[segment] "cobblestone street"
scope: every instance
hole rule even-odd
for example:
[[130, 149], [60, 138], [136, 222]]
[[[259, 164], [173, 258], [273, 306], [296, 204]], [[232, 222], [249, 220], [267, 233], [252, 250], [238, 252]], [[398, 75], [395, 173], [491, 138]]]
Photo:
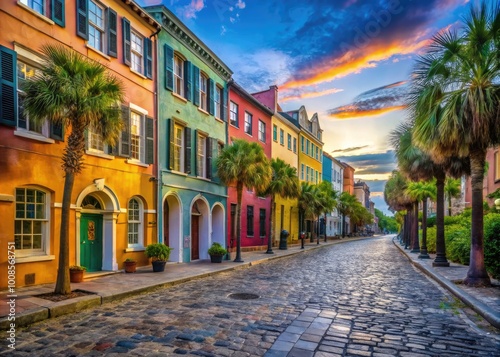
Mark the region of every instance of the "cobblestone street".
[[[71, 315], [49, 320], [18, 331], [15, 351], [7, 351], [5, 339], [2, 353], [14, 356], [94, 356], [104, 355], [158, 356], [187, 355], [210, 356], [446, 356], [500, 356], [500, 343], [483, 332], [474, 329], [453, 309], [443, 309], [443, 304], [454, 299], [419, 272], [400, 254], [390, 238], [385, 237], [339, 244], [254, 266], [160, 290]], [[259, 299], [237, 300], [227, 297], [233, 293], [259, 294]]]

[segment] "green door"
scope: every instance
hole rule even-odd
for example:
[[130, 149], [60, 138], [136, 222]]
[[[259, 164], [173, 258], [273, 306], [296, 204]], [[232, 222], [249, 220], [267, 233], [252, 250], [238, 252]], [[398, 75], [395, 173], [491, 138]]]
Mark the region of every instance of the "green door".
[[102, 248], [103, 220], [101, 215], [95, 214], [82, 214], [80, 222], [80, 264], [86, 267], [88, 272], [98, 271], [102, 271]]

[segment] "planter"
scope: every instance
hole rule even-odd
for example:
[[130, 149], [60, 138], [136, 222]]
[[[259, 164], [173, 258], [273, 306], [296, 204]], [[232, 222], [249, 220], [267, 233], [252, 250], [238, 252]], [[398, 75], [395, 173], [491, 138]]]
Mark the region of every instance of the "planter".
[[167, 261], [154, 261], [152, 262], [153, 272], [163, 272], [165, 268], [166, 262]]
[[224, 255], [212, 255], [214, 254], [210, 255], [211, 262], [214, 263], [222, 263], [222, 262]]
[[124, 268], [126, 273], [135, 273], [136, 271], [137, 263], [134, 261], [125, 261], [124, 264]]
[[83, 281], [83, 277], [84, 271], [82, 270], [70, 270], [70, 282], [73, 283], [80, 283]]

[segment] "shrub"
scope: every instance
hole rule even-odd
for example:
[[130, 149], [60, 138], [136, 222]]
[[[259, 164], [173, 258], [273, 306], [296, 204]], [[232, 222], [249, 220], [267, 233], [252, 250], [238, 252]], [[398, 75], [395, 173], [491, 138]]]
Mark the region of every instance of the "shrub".
[[454, 262], [458, 262], [464, 265], [469, 265], [470, 257], [470, 248], [471, 244], [470, 240], [471, 232], [469, 228], [460, 224], [454, 224], [452, 225], [445, 226], [446, 252], [449, 259]]
[[428, 227], [427, 230], [427, 249], [429, 253], [436, 253], [436, 227]]
[[156, 244], [151, 244], [146, 247], [145, 254], [148, 258], [152, 258], [154, 262], [155, 261], [168, 261], [170, 254], [170, 252], [174, 249], [162, 243], [154, 243]]
[[227, 254], [227, 250], [218, 243], [216, 242], [215, 242], [211, 244], [213, 245], [208, 249], [208, 254], [211, 255], [223, 255]]
[[428, 228], [430, 227], [434, 227], [435, 225], [436, 220], [436, 216], [431, 216], [433, 217], [428, 217], [426, 221], [426, 224]]
[[496, 213], [488, 213], [484, 218], [484, 248], [485, 264], [487, 271], [491, 274], [493, 278], [500, 279], [500, 214]]

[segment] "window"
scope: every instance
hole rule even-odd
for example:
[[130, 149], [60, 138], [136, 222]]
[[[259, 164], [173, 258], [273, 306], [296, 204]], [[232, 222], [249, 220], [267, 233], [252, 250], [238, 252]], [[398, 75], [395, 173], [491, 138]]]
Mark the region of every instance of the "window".
[[230, 124], [236, 127], [239, 127], [238, 118], [238, 105], [235, 103], [231, 101], [230, 102]]
[[306, 181], [308, 181], [309, 183], [310, 179], [310, 169], [308, 165], [306, 168]]
[[208, 109], [208, 102], [207, 98], [208, 88], [208, 77], [200, 72], [199, 83], [200, 104], [200, 108], [207, 112]]
[[277, 142], [277, 126], [275, 125], [273, 125], [273, 141]]
[[319, 160], [319, 147], [315, 146], [315, 151], [316, 159]]
[[494, 154], [494, 171], [495, 169], [494, 180], [495, 182], [499, 180], [500, 180], [500, 155], [499, 151], [496, 151]]
[[46, 11], [44, 1], [46, 0], [21, 0], [21, 4], [22, 3], [42, 15], [46, 15]]
[[142, 221], [142, 203], [140, 199], [134, 197], [129, 201], [128, 208], [128, 247], [143, 247]]
[[266, 126], [264, 122], [260, 120], [259, 121], [258, 125], [259, 133], [259, 140], [263, 142], [267, 141], [266, 140]]
[[174, 92], [180, 96], [184, 96], [184, 75], [183, 71], [184, 67], [184, 60], [178, 56], [174, 56]]
[[36, 189], [28, 188], [16, 188], [16, 203], [15, 228], [14, 238], [15, 242], [16, 253], [38, 255], [45, 252], [46, 246], [46, 241], [48, 238], [48, 209], [49, 205], [48, 198], [45, 192]]
[[291, 135], [289, 134], [287, 134], [287, 146], [288, 150], [291, 150], [292, 148], [292, 144]]
[[297, 139], [295, 138], [293, 138], [293, 152], [296, 153], [297, 151]]
[[245, 112], [245, 127], [244, 129], [246, 134], [252, 135], [252, 114]]
[[144, 73], [143, 68], [143, 50], [144, 52], [143, 43], [143, 37], [139, 34], [134, 31], [131, 31], [131, 69], [139, 73]]
[[261, 208], [259, 211], [259, 235], [262, 239], [263, 238], [266, 236], [266, 224], [265, 226], [266, 218], [266, 210]]
[[131, 111], [130, 115], [131, 123], [131, 128], [130, 126], [131, 134], [131, 150], [130, 157], [135, 160], [139, 161], [144, 162], [144, 127], [143, 123], [144, 119], [142, 115], [136, 112]]
[[50, 17], [54, 22], [62, 27], [66, 26], [65, 25], [65, 19], [64, 15], [65, 11], [65, 4], [64, 0], [19, 0], [20, 3], [30, 8], [41, 15], [48, 17], [50, 11]]
[[205, 136], [201, 135], [198, 134], [197, 141], [197, 175], [201, 177], [207, 177], [206, 168], [206, 157], [207, 143], [207, 139]]
[[282, 129], [280, 129], [280, 145], [284, 145], [284, 130]]
[[301, 137], [301, 152], [305, 152], [305, 147], [304, 143], [305, 143], [304, 137]]
[[101, 134], [97, 133], [96, 130], [91, 127], [88, 131], [88, 146], [89, 150], [95, 152], [104, 153], [107, 148], [107, 146], [104, 142]]
[[184, 159], [183, 155], [184, 139], [184, 127], [174, 123], [174, 136], [173, 140], [174, 146], [173, 161], [174, 161], [172, 166], [173, 170], [181, 172], [184, 171], [184, 163], [183, 165]]
[[88, 44], [99, 51], [104, 52], [104, 42], [105, 26], [104, 15], [105, 11], [104, 8], [97, 4], [93, 1], [89, 1], [89, 22], [88, 29], [89, 33], [88, 38]]
[[254, 208], [253, 206], [247, 206], [247, 236], [249, 237], [254, 235], [254, 224], [253, 220], [254, 214], [253, 212]]
[[[222, 106], [222, 102], [221, 100], [223, 96], [223, 90], [221, 87], [217, 86], [215, 87], [214, 100], [214, 115], [216, 118], [223, 119], [222, 114], [223, 109]], [[226, 120], [225, 117], [224, 120]]]
[[304, 169], [304, 164], [301, 164], [301, 180], [304, 180], [304, 171], [305, 167]]
[[308, 138], [306, 141], [306, 154], [309, 155], [310, 153], [310, 142]]

